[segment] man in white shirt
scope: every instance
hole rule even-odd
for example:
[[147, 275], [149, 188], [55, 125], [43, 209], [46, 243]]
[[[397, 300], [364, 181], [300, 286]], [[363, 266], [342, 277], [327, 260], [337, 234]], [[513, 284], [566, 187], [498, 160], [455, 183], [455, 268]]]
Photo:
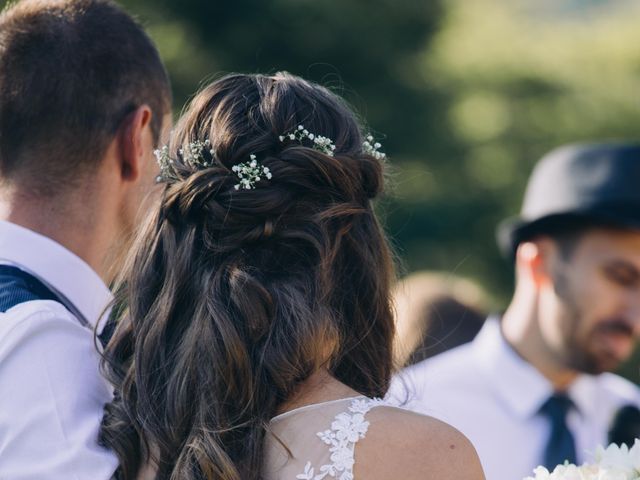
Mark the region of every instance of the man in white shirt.
[[0, 17], [0, 308], [0, 417], [0, 480], [98, 480], [111, 478], [117, 466], [115, 455], [98, 445], [98, 435], [104, 404], [110, 400], [110, 389], [99, 373], [99, 358], [92, 333], [112, 297], [107, 285], [111, 282], [146, 199], [152, 191], [157, 170], [152, 153], [170, 122], [171, 94], [167, 76], [156, 49], [141, 27], [116, 5], [107, 0], [23, 0], [7, 7]]
[[539, 162], [530, 179], [520, 217], [503, 223], [499, 231], [502, 247], [515, 259], [516, 287], [512, 301], [502, 317], [489, 319], [474, 341], [410, 367], [396, 379], [392, 395], [409, 401], [409, 407], [445, 420], [463, 432], [476, 447], [488, 480], [518, 480], [530, 474], [536, 465], [585, 461], [598, 444], [607, 444], [609, 430], [617, 411], [625, 405], [640, 406], [640, 392], [636, 386], [610, 372], [628, 358], [640, 334], [640, 145], [596, 144], [559, 148]]

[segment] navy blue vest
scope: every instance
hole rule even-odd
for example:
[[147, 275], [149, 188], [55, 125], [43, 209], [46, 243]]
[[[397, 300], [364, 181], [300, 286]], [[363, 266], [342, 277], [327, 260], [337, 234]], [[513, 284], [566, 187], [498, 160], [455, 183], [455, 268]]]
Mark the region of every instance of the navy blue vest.
[[[0, 265], [0, 312], [5, 312], [14, 306], [26, 302], [36, 300], [53, 300], [65, 305], [65, 304], [60, 298], [38, 279], [16, 267], [5, 265]], [[112, 321], [108, 321], [99, 337], [99, 338], [104, 347], [113, 333], [116, 324]]]
[[5, 312], [18, 304], [34, 300], [53, 300], [62, 303], [58, 297], [47, 287], [43, 283], [33, 276], [15, 267], [6, 265], [0, 265], [0, 312]]

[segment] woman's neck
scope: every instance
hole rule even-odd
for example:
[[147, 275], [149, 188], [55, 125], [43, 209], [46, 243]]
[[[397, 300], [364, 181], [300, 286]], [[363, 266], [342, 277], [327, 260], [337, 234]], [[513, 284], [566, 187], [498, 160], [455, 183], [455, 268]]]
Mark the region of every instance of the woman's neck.
[[341, 382], [334, 377], [327, 371], [323, 369], [317, 371], [301, 384], [295, 394], [281, 405], [278, 409], [277, 414], [281, 414], [291, 410], [313, 404], [361, 395], [359, 393]]

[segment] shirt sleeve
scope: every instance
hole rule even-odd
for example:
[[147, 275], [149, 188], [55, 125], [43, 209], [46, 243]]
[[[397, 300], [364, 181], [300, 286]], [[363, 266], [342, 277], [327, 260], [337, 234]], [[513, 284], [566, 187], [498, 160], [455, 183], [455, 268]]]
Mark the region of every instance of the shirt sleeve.
[[106, 480], [111, 478], [117, 466], [117, 460], [112, 453], [97, 444], [97, 440], [105, 403], [111, 399], [111, 390], [99, 372], [99, 356], [95, 348], [92, 331], [81, 326], [73, 316], [60, 305], [47, 302], [48, 307], [33, 311], [33, 304], [46, 302], [38, 301], [21, 305], [0, 316], [0, 479], [23, 480]]

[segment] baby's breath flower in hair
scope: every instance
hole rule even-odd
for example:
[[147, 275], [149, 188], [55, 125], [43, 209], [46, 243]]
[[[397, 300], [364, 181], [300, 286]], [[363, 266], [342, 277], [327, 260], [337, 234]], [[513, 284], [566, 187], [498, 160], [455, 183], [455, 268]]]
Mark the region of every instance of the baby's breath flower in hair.
[[363, 149], [364, 153], [372, 156], [378, 160], [383, 160], [386, 156], [386, 154], [379, 151], [382, 146], [379, 142], [374, 142], [374, 137], [370, 134], [366, 136], [366, 139], [363, 143]]
[[195, 168], [199, 167], [203, 168], [212, 167], [212, 161], [207, 161], [204, 152], [208, 152], [212, 159], [215, 152], [211, 147], [211, 143], [208, 138], [203, 141], [196, 140], [188, 144], [186, 151], [180, 148], [179, 152], [182, 156], [185, 162], [186, 163]]
[[232, 171], [235, 172], [240, 180], [239, 183], [234, 186], [235, 190], [244, 189], [250, 190], [255, 188], [255, 184], [261, 180], [263, 175], [266, 179], [271, 179], [272, 175], [268, 167], [263, 166], [256, 160], [256, 155], [252, 154], [250, 156], [250, 162], [237, 164], [232, 167]]
[[156, 179], [157, 182], [170, 179], [174, 176], [173, 167], [173, 159], [170, 158], [168, 146], [164, 145], [162, 148], [154, 150], [154, 154], [157, 160], [158, 164], [160, 168], [160, 175]]
[[302, 125], [298, 125], [297, 129], [288, 134], [279, 136], [279, 141], [284, 142], [288, 140], [301, 142], [305, 138], [313, 142], [312, 148], [332, 157], [336, 148], [332, 140], [326, 137], [314, 134], [310, 132]]
[[[203, 141], [197, 140], [189, 143], [185, 149], [181, 148], [178, 152], [184, 162], [193, 168], [199, 169], [212, 167], [213, 163], [213, 159], [215, 155], [215, 151], [211, 147], [211, 143], [208, 138]], [[161, 171], [156, 180], [159, 182], [178, 178], [175, 172], [175, 162], [169, 153], [169, 147], [165, 145], [159, 149], [156, 149], [154, 152]], [[206, 152], [210, 155], [210, 160], [207, 160]]]

